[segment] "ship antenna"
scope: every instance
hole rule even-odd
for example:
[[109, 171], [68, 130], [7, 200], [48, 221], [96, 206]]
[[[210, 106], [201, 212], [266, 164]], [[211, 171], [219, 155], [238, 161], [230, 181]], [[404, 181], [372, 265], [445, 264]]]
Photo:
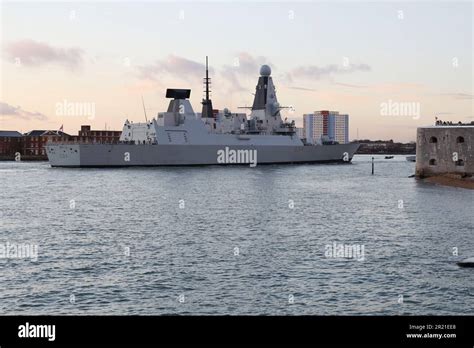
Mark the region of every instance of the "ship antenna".
[[142, 100], [142, 102], [144, 113], [145, 119], [147, 124], [148, 121], [147, 120], [146, 110], [144, 102], [143, 96], [141, 96]]
[[206, 56], [206, 73], [205, 84], [206, 90], [205, 88], [206, 96], [206, 100], [209, 100], [209, 84], [208, 67], [208, 56]]

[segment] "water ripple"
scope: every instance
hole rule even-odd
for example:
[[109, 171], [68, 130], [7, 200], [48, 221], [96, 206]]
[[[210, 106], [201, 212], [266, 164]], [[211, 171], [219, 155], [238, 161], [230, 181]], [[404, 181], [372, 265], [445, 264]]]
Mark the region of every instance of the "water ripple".
[[[254, 169], [239, 167], [92, 169], [52, 169], [45, 163], [0, 163], [2, 186], [0, 205], [0, 243], [35, 243], [39, 245], [38, 260], [22, 259], [0, 259], [0, 314], [140, 314], [144, 315], [205, 314], [337, 315], [358, 314], [374, 315], [474, 314], [474, 271], [457, 267], [455, 261], [462, 256], [474, 255], [472, 203], [472, 191], [419, 183], [407, 177], [414, 172], [414, 166], [400, 157], [390, 160], [377, 159], [375, 176], [370, 175], [370, 161], [359, 155], [352, 165], [259, 166]], [[328, 258], [324, 251], [332, 242], [364, 245], [364, 261]], [[453, 248], [457, 248], [459, 256], [453, 255]]]

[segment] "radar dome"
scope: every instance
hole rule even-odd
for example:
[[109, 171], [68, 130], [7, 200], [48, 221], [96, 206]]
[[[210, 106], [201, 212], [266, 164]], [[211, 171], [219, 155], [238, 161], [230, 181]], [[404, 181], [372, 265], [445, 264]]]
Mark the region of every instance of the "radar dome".
[[267, 65], [262, 65], [260, 71], [260, 75], [263, 76], [270, 76], [271, 74], [271, 68]]

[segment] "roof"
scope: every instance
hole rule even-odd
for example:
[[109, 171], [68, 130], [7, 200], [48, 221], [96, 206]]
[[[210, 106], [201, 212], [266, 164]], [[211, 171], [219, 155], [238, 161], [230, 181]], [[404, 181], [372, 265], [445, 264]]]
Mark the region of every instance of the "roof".
[[29, 132], [24, 134], [26, 136], [41, 136], [45, 133], [53, 133], [56, 135], [64, 136], [68, 136], [70, 135], [61, 131], [51, 130], [33, 130]]
[[6, 131], [0, 130], [0, 137], [20, 137], [23, 135], [20, 132], [16, 131]]
[[49, 131], [45, 131], [42, 135], [53, 135], [66, 136], [70, 136], [70, 135], [64, 132], [60, 131], [52, 130], [47, 130]]
[[29, 136], [40, 136], [46, 131], [44, 130], [33, 130], [29, 132], [24, 134], [24, 135]]

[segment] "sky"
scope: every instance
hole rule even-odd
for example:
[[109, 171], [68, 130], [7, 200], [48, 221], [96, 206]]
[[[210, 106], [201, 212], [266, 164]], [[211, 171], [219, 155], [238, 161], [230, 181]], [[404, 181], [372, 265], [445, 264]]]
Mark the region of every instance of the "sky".
[[219, 109], [228, 108], [234, 112], [246, 112], [238, 107], [251, 105], [261, 64], [269, 64], [280, 105], [291, 107], [282, 111], [282, 115], [302, 127], [302, 115], [319, 110], [335, 110], [350, 116], [350, 139], [390, 139], [407, 142], [416, 139], [416, 127], [433, 124], [435, 119], [474, 122], [473, 29], [473, 3], [466, 1], [371, 2], [353, 1], [321, 2], [252, 2], [248, 1], [180, 2], [137, 1], [39, 2], [1, 2], [0, 109], [0, 129], [26, 132], [33, 129], [58, 129], [62, 124], [66, 133], [77, 134], [81, 124], [89, 124], [95, 129], [121, 130], [125, 119], [144, 122], [143, 98], [148, 119], [167, 109], [166, 88], [190, 88], [192, 108], [199, 113], [201, 109], [205, 56], [209, 56], [213, 106]]

